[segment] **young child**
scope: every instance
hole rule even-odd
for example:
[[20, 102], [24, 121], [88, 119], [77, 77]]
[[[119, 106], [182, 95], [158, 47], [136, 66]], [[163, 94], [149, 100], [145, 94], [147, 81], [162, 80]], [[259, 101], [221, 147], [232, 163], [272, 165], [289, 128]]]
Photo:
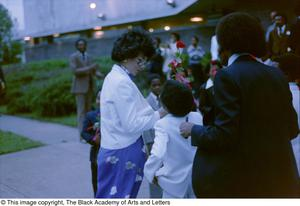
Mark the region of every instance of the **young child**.
[[191, 112], [194, 104], [194, 101], [191, 90], [186, 86], [174, 80], [168, 80], [164, 86], [160, 97], [162, 106], [170, 113], [157, 122], [154, 127], [155, 131], [155, 138], [151, 153], [144, 167], [144, 175], [149, 182], [157, 182], [163, 190], [163, 198], [195, 198], [192, 187], [191, 177], [193, 161], [196, 150], [196, 148], [191, 145], [191, 138], [186, 139], [181, 136], [179, 131], [179, 127], [182, 122], [186, 121], [198, 124], [202, 124], [202, 117], [199, 113]]
[[[149, 104], [155, 111], [159, 110], [161, 106], [160, 102], [159, 95], [161, 91], [161, 83], [160, 76], [156, 74], [153, 74], [149, 76], [149, 78], [150, 92], [146, 99]], [[144, 132], [143, 133], [143, 138], [144, 142], [147, 147], [147, 152], [149, 155], [152, 146], [154, 142], [154, 129], [151, 129]]]
[[96, 98], [96, 105], [97, 109], [89, 112], [87, 113], [83, 123], [83, 129], [81, 133], [82, 138], [87, 141], [91, 145], [90, 154], [91, 169], [92, 177], [92, 182], [94, 194], [94, 197], [97, 191], [97, 167], [98, 169], [97, 163], [97, 159], [98, 153], [100, 146], [100, 97], [101, 91], [99, 91]]
[[[149, 78], [150, 92], [147, 98], [146, 97], [147, 101], [152, 108], [156, 111], [161, 107], [159, 96], [159, 95], [161, 91], [161, 77], [157, 74], [151, 74], [153, 75], [149, 75]], [[153, 144], [154, 142], [155, 133], [153, 127], [152, 129], [145, 131], [144, 131], [142, 136], [147, 150], [147, 155], [149, 155]], [[162, 193], [161, 188], [160, 188], [156, 185], [150, 183], [149, 187], [150, 189], [150, 198], [160, 198], [162, 197]]]

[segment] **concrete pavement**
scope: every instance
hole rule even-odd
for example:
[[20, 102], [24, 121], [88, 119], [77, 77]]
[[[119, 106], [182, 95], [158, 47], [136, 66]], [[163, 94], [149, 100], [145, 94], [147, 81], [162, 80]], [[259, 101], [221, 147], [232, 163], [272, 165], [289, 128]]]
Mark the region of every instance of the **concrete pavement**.
[[[93, 198], [91, 182], [89, 155], [89, 150], [90, 146], [79, 142], [78, 132], [76, 128], [51, 123], [47, 123], [29, 119], [16, 117], [5, 115], [0, 115], [0, 130], [12, 132], [29, 138], [40, 141], [48, 145], [42, 147], [31, 149], [9, 154], [0, 155], [0, 198]], [[138, 195], [139, 198], [145, 198], [149, 197], [149, 190], [148, 185], [144, 179]]]
[[[0, 155], [0, 198], [93, 198], [92, 192], [89, 157], [89, 150], [90, 146], [79, 142], [78, 132], [76, 128], [50, 123], [42, 122], [34, 120], [6, 115], [0, 115], [0, 130], [9, 131], [27, 137], [31, 139], [40, 141], [46, 144], [46, 146], [41, 147], [4, 155]], [[300, 135], [298, 138], [293, 140], [292, 143], [295, 155], [297, 158], [298, 170], [300, 175]], [[144, 179], [137, 198], [149, 198], [149, 187]]]

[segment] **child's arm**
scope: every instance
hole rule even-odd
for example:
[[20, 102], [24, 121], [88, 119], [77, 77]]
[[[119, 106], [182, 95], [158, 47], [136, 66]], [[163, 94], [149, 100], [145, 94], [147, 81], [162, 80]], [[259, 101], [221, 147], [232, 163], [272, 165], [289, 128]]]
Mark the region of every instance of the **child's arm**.
[[144, 174], [147, 180], [152, 183], [154, 181], [156, 172], [163, 166], [163, 158], [167, 150], [167, 146], [168, 140], [169, 140], [168, 135], [164, 130], [161, 124], [159, 122], [154, 126], [155, 132], [155, 136], [154, 143], [152, 147], [151, 153], [148, 159], [145, 164], [144, 170]]

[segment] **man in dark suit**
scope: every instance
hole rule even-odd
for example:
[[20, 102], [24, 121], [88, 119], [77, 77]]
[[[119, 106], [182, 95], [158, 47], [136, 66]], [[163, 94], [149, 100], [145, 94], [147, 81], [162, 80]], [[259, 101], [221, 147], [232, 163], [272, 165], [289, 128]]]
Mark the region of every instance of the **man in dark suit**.
[[296, 21], [292, 26], [291, 36], [290, 41], [290, 46], [292, 50], [293, 53], [299, 56], [300, 56], [300, 2], [295, 12], [296, 14]]
[[292, 101], [287, 80], [279, 69], [267, 66], [257, 61], [255, 57], [263, 56], [265, 52], [265, 44], [264, 31], [256, 18], [244, 13], [233, 13], [221, 18], [216, 30], [218, 42], [220, 47], [220, 56], [223, 64], [228, 66], [217, 73], [214, 82], [214, 94], [216, 110], [215, 120], [213, 126], [202, 126], [189, 123], [182, 123], [180, 127], [181, 134], [185, 137], [191, 136], [192, 145], [197, 146], [197, 152], [194, 161], [192, 178], [194, 191], [197, 197], [299, 197], [298, 185], [299, 179], [290, 140], [296, 137], [299, 131], [296, 113], [292, 105]]
[[269, 37], [268, 47], [271, 59], [273, 59], [273, 60], [277, 57], [279, 57], [285, 54], [290, 50], [289, 45], [290, 38], [291, 34], [291, 32], [287, 25], [286, 20], [286, 16], [282, 14], [277, 14], [275, 17], [275, 21], [276, 25], [274, 29], [270, 32]]

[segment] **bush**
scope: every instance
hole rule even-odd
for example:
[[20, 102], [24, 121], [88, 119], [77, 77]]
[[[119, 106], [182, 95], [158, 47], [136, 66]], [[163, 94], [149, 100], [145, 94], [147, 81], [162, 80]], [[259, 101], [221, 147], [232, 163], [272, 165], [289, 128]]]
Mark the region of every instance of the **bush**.
[[[49, 60], [30, 63], [18, 66], [21, 67], [15, 71], [11, 71], [6, 77], [7, 87], [7, 91], [5, 99], [0, 101], [7, 104], [7, 111], [12, 114], [25, 113], [33, 113], [38, 116], [50, 116], [48, 117], [68, 115], [76, 112], [76, 106], [75, 97], [70, 91], [72, 75], [71, 71], [68, 67], [68, 60]], [[100, 66], [100, 71], [106, 75], [111, 69], [113, 62], [107, 57], [97, 58], [96, 61]], [[103, 79], [95, 81], [97, 90], [103, 85]]]
[[59, 116], [68, 115], [72, 113], [77, 110], [76, 109], [75, 98], [73, 94], [70, 93], [70, 89], [71, 83], [70, 79], [68, 75], [64, 75], [54, 80], [49, 82], [45, 88], [37, 95], [35, 97], [32, 102], [32, 105], [36, 106], [35, 107], [35, 111], [38, 115], [45, 116]]

